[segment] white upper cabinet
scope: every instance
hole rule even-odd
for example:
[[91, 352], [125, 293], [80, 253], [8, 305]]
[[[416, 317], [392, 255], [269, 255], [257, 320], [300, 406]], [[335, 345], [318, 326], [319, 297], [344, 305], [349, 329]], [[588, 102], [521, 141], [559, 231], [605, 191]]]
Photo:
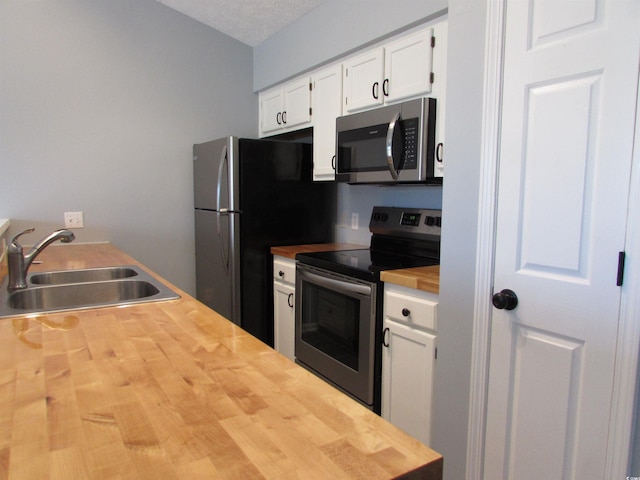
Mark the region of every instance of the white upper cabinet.
[[314, 181], [331, 181], [335, 179], [335, 120], [339, 116], [417, 97], [428, 96], [437, 98], [436, 154], [438, 162], [435, 166], [441, 177], [443, 171], [444, 129], [447, 20], [419, 29], [359, 54], [259, 93], [259, 137], [267, 137], [313, 126]]
[[383, 103], [382, 85], [384, 78], [384, 48], [378, 48], [348, 60], [344, 65], [344, 78], [343, 82], [344, 90], [344, 112], [353, 112], [373, 107]]
[[435, 174], [440, 177], [444, 176], [444, 161], [446, 98], [446, 84], [445, 80], [447, 65], [447, 43], [448, 23], [444, 21], [433, 26], [433, 31], [435, 39], [435, 45], [433, 51], [433, 69], [434, 75], [431, 93], [428, 95], [437, 99], [436, 112], [436, 131]]
[[330, 181], [335, 179], [335, 150], [336, 134], [335, 130], [336, 118], [342, 115], [342, 64], [337, 64], [314, 73], [311, 78], [312, 88], [313, 123], [314, 131], [313, 153], [314, 163], [314, 181]]
[[347, 60], [344, 63], [344, 102], [343, 109], [345, 113], [352, 113], [386, 103], [391, 103], [414, 97], [425, 95], [431, 92], [432, 84], [433, 28], [427, 28]]
[[261, 92], [259, 96], [260, 106], [260, 135], [272, 133], [281, 129], [284, 128], [282, 119], [283, 107], [283, 92], [282, 88], [276, 88], [265, 92]]
[[260, 136], [273, 135], [285, 130], [301, 128], [302, 126], [311, 122], [311, 103], [310, 78], [306, 76], [286, 84], [260, 93], [259, 97], [260, 105]]

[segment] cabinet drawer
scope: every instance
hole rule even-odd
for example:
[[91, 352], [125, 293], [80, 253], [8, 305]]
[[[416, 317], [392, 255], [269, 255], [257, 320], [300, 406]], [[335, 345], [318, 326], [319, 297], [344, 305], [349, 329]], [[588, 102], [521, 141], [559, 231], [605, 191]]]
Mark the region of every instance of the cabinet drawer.
[[437, 297], [430, 298], [422, 292], [416, 290], [414, 295], [412, 290], [406, 290], [398, 288], [388, 288], [385, 284], [384, 307], [384, 316], [389, 317], [407, 324], [413, 326], [431, 330], [437, 330]]
[[295, 261], [282, 258], [275, 258], [274, 261], [273, 275], [275, 280], [281, 281], [286, 283], [295, 284]]

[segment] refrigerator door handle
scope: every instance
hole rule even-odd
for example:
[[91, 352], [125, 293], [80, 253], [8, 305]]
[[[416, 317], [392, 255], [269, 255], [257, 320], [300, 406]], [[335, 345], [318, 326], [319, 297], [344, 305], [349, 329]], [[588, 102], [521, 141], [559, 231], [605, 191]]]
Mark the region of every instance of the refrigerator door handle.
[[226, 273], [229, 273], [229, 254], [225, 252], [225, 243], [222, 237], [221, 216], [228, 214], [228, 208], [221, 207], [220, 202], [221, 198], [222, 176], [225, 164], [228, 166], [228, 147], [225, 145], [222, 152], [219, 164], [216, 193], [217, 199], [217, 207], [218, 211], [216, 215], [217, 225], [217, 231], [220, 244], [220, 253]]
[[[216, 196], [216, 209], [219, 211], [223, 211], [223, 210], [220, 204], [221, 196], [222, 180], [222, 176], [225, 164], [228, 164], [228, 157], [227, 153], [229, 148], [225, 145], [222, 151], [221, 157], [219, 163], [218, 173], [217, 177]], [[227, 211], [226, 207], [224, 210]]]

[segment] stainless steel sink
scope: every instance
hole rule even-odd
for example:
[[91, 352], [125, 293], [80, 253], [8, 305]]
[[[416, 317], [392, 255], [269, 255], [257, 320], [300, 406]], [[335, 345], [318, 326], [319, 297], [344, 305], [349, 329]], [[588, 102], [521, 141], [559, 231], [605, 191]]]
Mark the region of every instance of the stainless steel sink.
[[40, 273], [32, 273], [29, 279], [29, 284], [43, 285], [53, 285], [68, 284], [104, 281], [134, 277], [139, 274], [137, 270], [129, 266], [108, 267], [89, 269], [70, 270], [56, 271]]
[[41, 313], [65, 310], [72, 310], [142, 303], [180, 298], [177, 294], [136, 265], [130, 266], [37, 273], [31, 273], [28, 278], [28, 288], [11, 292], [7, 291], [5, 280], [0, 288], [0, 317], [34, 313]]

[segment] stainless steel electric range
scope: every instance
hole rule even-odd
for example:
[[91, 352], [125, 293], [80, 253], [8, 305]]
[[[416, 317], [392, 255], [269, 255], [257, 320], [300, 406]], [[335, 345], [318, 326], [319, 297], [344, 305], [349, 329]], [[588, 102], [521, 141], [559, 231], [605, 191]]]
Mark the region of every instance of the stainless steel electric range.
[[440, 252], [441, 210], [386, 207], [373, 207], [369, 228], [372, 234], [370, 248], [297, 254], [295, 348], [296, 362], [328, 381], [374, 411], [380, 414], [380, 390], [382, 331], [382, 283], [379, 276], [382, 271], [440, 264]]

